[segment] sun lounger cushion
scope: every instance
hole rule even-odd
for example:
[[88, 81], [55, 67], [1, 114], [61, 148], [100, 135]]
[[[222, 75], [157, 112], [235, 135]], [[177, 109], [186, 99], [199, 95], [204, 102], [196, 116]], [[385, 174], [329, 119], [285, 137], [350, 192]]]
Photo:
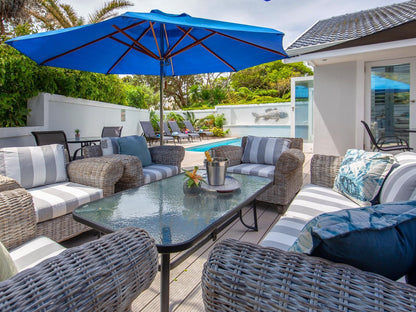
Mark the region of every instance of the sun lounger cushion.
[[30, 189], [28, 190], [32, 196], [35, 210], [37, 218], [37, 222], [41, 222], [56, 218], [70, 213], [79, 206], [88, 202], [99, 199], [103, 197], [103, 193], [101, 189], [91, 187], [70, 182], [64, 182], [52, 185], [48, 185]]
[[326, 187], [311, 184], [303, 187], [290, 205], [290, 209], [288, 209], [284, 216], [282, 216], [278, 222], [266, 236], [261, 243], [261, 245], [269, 247], [276, 247], [285, 251], [289, 249], [296, 240], [304, 226], [317, 215], [324, 213], [336, 211], [348, 208], [355, 208], [359, 207], [357, 204], [331, 189]]
[[275, 165], [255, 164], [248, 163], [244, 163], [239, 165], [238, 165], [227, 168], [227, 172], [242, 174], [248, 175], [252, 175], [266, 177], [272, 179], [274, 178], [275, 170]]
[[408, 162], [392, 170], [392, 171], [385, 180], [381, 191], [379, 199], [380, 203], [384, 203], [406, 201], [416, 199], [416, 162]]
[[171, 176], [177, 175], [179, 172], [177, 167], [178, 166], [153, 164], [144, 168], [143, 169], [144, 180], [144, 184], [148, 184], [156, 181], [164, 179]]
[[59, 144], [51, 144], [53, 145], [20, 147], [12, 147], [0, 149], [0, 174], [15, 179], [23, 188], [30, 188], [38, 186], [51, 184], [68, 180], [66, 169], [64, 146]]
[[118, 143], [119, 137], [105, 137], [101, 139], [101, 148], [103, 156], [115, 154], [119, 154], [120, 152], [119, 144]]
[[152, 164], [152, 160], [150, 152], [147, 146], [147, 143], [145, 138], [141, 136], [134, 135], [132, 136], [128, 136], [119, 138], [118, 143], [120, 147], [120, 154], [123, 154], [137, 156], [141, 160], [143, 167], [148, 166]]
[[414, 236], [416, 229], [416, 200], [398, 203], [382, 204], [368, 207], [343, 210], [319, 215], [307, 224], [290, 250], [307, 253], [313, 256], [322, 257], [332, 261], [349, 264], [363, 270], [380, 274], [394, 280], [399, 279], [413, 268], [416, 256], [416, 240]]
[[16, 266], [13, 261], [9, 253], [2, 243], [0, 241], [0, 281], [4, 281], [13, 276], [18, 272]]
[[334, 183], [334, 190], [335, 190], [362, 206], [369, 206], [379, 193], [385, 179], [389, 173], [395, 161], [393, 155], [377, 152], [368, 152], [356, 149], [349, 149], [343, 159]]
[[262, 137], [248, 136], [247, 143], [243, 153], [241, 161], [244, 163], [267, 164], [271, 165], [275, 165], [282, 152], [289, 149], [290, 142], [288, 139], [267, 137]]

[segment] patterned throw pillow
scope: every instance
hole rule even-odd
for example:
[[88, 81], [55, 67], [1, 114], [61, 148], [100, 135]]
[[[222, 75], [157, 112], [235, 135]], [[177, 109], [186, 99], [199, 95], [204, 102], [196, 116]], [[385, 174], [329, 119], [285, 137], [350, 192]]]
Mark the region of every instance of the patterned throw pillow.
[[262, 137], [248, 136], [247, 141], [241, 161], [244, 163], [265, 164], [271, 165], [275, 165], [281, 154], [285, 151], [289, 149], [290, 140], [281, 138], [266, 137]]
[[414, 270], [416, 255], [416, 240], [414, 236], [416, 229], [416, 200], [398, 203], [382, 204], [368, 207], [347, 209], [319, 215], [306, 224], [298, 238], [289, 250], [306, 253], [336, 262], [346, 263], [367, 271], [374, 272], [395, 280]]
[[24, 188], [30, 188], [67, 181], [68, 179], [66, 170], [64, 146], [59, 144], [52, 144], [52, 145], [21, 147], [12, 147], [0, 149], [0, 174], [14, 179]]
[[119, 145], [118, 143], [119, 137], [105, 137], [101, 139], [101, 147], [103, 155], [103, 156], [108, 155], [118, 154], [120, 153], [119, 149]]
[[371, 205], [371, 201], [375, 199], [379, 192], [386, 177], [389, 173], [395, 161], [393, 156], [394, 155], [376, 152], [368, 152], [356, 149], [350, 149], [347, 152], [342, 162], [334, 183], [334, 190], [342, 194], [363, 207]]

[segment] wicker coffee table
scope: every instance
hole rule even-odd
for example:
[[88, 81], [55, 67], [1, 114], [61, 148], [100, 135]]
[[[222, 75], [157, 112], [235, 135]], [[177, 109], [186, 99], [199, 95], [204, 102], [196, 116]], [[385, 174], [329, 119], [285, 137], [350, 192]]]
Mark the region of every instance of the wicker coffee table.
[[[257, 230], [257, 217], [255, 203], [253, 207], [253, 221], [254, 225], [250, 226], [243, 222], [241, 211], [242, 208], [254, 202], [257, 196], [273, 182], [269, 178], [235, 174], [228, 175], [237, 180], [241, 185], [239, 189], [226, 193], [221, 193], [210, 190], [203, 190], [197, 195], [184, 195], [183, 189], [184, 175], [179, 175], [158, 181], [135, 189], [127, 190], [99, 200], [81, 206], [74, 211], [73, 215], [76, 220], [104, 233], [110, 233], [129, 226], [145, 229], [155, 240], [158, 250], [161, 255], [161, 311], [169, 311], [169, 291], [170, 269], [178, 265], [197, 249], [211, 239], [216, 239], [216, 235], [236, 218], [240, 217], [244, 225], [253, 230]], [[179, 257], [170, 263], [170, 253], [186, 251]]]

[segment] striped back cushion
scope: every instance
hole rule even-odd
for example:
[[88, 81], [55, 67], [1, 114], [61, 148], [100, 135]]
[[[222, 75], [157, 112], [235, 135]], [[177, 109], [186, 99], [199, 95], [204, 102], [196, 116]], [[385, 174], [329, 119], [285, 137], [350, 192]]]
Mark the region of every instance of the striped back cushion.
[[414, 198], [414, 192], [416, 189], [416, 162], [411, 163], [406, 163], [396, 168], [389, 174], [384, 183], [382, 189], [380, 193], [380, 203], [387, 203], [401, 201], [407, 201]]
[[248, 136], [247, 141], [241, 161], [244, 163], [251, 163], [262, 164], [275, 165], [278, 159], [283, 152], [289, 149], [290, 140], [281, 138], [266, 137], [262, 137]]
[[52, 145], [21, 147], [12, 147], [0, 149], [0, 174], [15, 179], [23, 188], [33, 188], [33, 187], [67, 181], [67, 176], [65, 160], [64, 146], [59, 144], [52, 144]]
[[416, 153], [414, 152], [404, 152], [394, 155], [397, 161], [400, 165], [405, 164], [405, 163], [416, 162]]
[[120, 154], [118, 141], [119, 137], [105, 137], [101, 139], [101, 145], [102, 153], [105, 157], [105, 155]]

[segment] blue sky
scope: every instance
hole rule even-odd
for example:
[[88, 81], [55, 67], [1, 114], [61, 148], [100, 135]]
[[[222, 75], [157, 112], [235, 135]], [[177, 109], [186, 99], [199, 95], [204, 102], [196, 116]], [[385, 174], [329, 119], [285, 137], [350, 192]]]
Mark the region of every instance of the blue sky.
[[[283, 44], [285, 48], [311, 26], [319, 20], [354, 12], [397, 3], [404, 2], [399, 0], [349, 0], [345, 1], [339, 0], [271, 0], [269, 1], [259, 0], [150, 0], [129, 0], [136, 5], [125, 10], [120, 11], [121, 14], [125, 11], [148, 12], [153, 9], [158, 9], [168, 13], [178, 14], [184, 12], [192, 16], [248, 24], [273, 28], [285, 33]], [[89, 13], [102, 7], [105, 1], [101, 0], [73, 0], [69, 1], [61, 0], [61, 2], [71, 4], [82, 16], [87, 17]]]

